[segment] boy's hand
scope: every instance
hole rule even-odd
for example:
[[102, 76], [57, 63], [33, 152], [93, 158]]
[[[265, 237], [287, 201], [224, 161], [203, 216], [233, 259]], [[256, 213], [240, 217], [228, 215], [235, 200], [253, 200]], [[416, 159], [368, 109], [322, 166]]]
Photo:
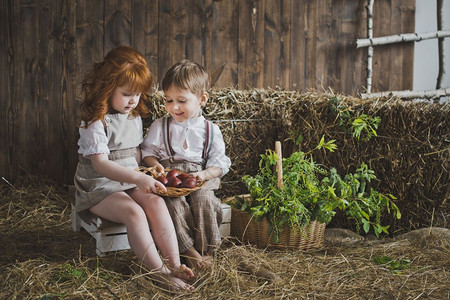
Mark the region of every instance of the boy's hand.
[[205, 170], [193, 173], [191, 174], [198, 177], [203, 181], [205, 181], [218, 177], [220, 177], [222, 173], [222, 169], [218, 167], [210, 167], [206, 169]]
[[205, 181], [205, 176], [204, 171], [199, 171], [201, 172], [195, 172], [190, 174], [190, 175], [194, 175], [193, 176], [198, 178], [203, 181]]
[[164, 167], [159, 163], [157, 163], [154, 167], [156, 171], [159, 174], [157, 175], [162, 175], [164, 171]]
[[158, 174], [158, 176], [163, 174], [162, 173], [164, 172], [164, 168], [159, 162], [157, 158], [153, 156], [147, 156], [143, 158], [143, 160], [146, 166], [154, 168], [155, 170]]

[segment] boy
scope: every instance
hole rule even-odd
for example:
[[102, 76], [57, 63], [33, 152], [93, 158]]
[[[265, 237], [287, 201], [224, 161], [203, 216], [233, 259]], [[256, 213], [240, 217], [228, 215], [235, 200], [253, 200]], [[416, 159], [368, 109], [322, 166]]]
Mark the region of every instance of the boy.
[[188, 265], [193, 268], [200, 268], [211, 265], [211, 258], [221, 241], [219, 227], [222, 221], [222, 209], [219, 201], [214, 194], [214, 190], [219, 188], [220, 178], [228, 172], [232, 161], [225, 155], [225, 146], [222, 134], [218, 126], [206, 120], [202, 115], [202, 107], [207, 103], [209, 80], [208, 75], [202, 66], [188, 60], [183, 60], [170, 68], [166, 73], [162, 81], [162, 87], [166, 99], [165, 106], [170, 116], [161, 118], [153, 122], [142, 145], [142, 154], [144, 162], [151, 167], [156, 167], [161, 173], [165, 168], [176, 169], [198, 176], [206, 183], [202, 189], [194, 192], [185, 197], [164, 197], [177, 232], [180, 253], [186, 257]]

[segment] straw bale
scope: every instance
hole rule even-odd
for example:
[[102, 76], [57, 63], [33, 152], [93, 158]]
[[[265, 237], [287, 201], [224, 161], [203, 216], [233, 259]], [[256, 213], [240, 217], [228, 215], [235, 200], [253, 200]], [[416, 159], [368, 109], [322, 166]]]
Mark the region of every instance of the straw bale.
[[[328, 140], [335, 139], [339, 149], [332, 153], [324, 151], [314, 152], [314, 158], [326, 167], [335, 167], [341, 175], [353, 172], [364, 162], [375, 171], [378, 179], [371, 185], [382, 193], [394, 195], [403, 215], [401, 220], [386, 219], [383, 223], [391, 225], [391, 232], [406, 231], [432, 225], [447, 227], [449, 218], [450, 178], [449, 166], [450, 156], [450, 105], [419, 103], [393, 98], [361, 99], [357, 97], [342, 95], [331, 91], [312, 91], [304, 92], [269, 89], [239, 90], [229, 88], [210, 91], [210, 99], [204, 111], [206, 117], [217, 123], [222, 129], [228, 152], [233, 164], [230, 173], [223, 178], [223, 188], [218, 192], [222, 198], [247, 192], [241, 181], [242, 176], [248, 174], [254, 175], [257, 171], [260, 155], [267, 149], [273, 149], [275, 139], [283, 142], [283, 152], [286, 156], [296, 150], [308, 151], [315, 147], [323, 135]], [[381, 122], [377, 131], [378, 136], [367, 140], [354, 138], [350, 129], [339, 124], [339, 116], [333, 113], [330, 100], [335, 98], [354, 116], [362, 114], [381, 117]], [[297, 147], [289, 137], [295, 130], [303, 136], [303, 143]], [[351, 227], [342, 216], [338, 215], [331, 225], [341, 227]]]

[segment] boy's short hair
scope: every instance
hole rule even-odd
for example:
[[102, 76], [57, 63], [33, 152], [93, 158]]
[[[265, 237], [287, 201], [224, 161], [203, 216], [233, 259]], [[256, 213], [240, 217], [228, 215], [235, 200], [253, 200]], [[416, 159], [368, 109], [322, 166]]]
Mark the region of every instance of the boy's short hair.
[[173, 86], [179, 89], [186, 89], [199, 96], [206, 92], [209, 87], [209, 78], [208, 74], [203, 67], [199, 64], [186, 59], [177, 63], [170, 68], [166, 73], [162, 81], [162, 87], [163, 91], [167, 91], [171, 86]]

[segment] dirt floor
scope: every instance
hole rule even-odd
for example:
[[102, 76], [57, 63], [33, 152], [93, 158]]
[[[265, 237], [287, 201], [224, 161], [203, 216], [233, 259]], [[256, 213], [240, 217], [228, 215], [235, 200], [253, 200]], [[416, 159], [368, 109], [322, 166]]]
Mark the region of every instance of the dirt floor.
[[149, 278], [148, 273], [130, 251], [120, 251], [101, 258], [95, 255], [94, 241], [86, 231], [72, 233], [70, 213], [70, 200], [66, 187], [32, 177], [28, 177], [11, 184], [4, 179], [0, 184], [0, 278], [1, 284], [0, 299], [248, 299], [444, 299], [450, 299], [450, 230], [445, 228], [423, 228], [392, 238], [377, 239], [364, 238], [347, 230], [327, 229], [324, 249], [309, 252], [257, 249], [249, 245], [241, 245], [234, 239], [225, 239], [211, 270], [198, 270], [193, 284], [197, 289], [193, 292], [178, 294], [170, 294], [155, 285]]

